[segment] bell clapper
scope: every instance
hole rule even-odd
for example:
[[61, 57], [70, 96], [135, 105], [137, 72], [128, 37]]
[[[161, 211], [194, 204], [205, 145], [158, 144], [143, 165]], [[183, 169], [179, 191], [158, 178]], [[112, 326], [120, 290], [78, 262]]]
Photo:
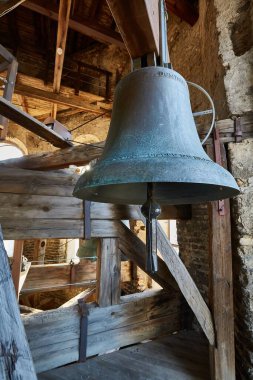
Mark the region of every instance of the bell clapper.
[[153, 197], [154, 189], [154, 183], [147, 183], [147, 201], [142, 205], [141, 210], [142, 214], [146, 219], [146, 251], [147, 255], [146, 260], [146, 269], [148, 273], [153, 273], [157, 272], [158, 268], [157, 251], [157, 218], [161, 212], [161, 208], [159, 204], [155, 201]]

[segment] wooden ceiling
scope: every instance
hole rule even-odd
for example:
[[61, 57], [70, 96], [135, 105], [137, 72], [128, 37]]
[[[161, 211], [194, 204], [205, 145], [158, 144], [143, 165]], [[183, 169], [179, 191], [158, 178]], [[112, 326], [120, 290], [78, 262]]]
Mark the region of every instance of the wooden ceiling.
[[[158, 0], [54, 0], [18, 1], [12, 0], [3, 2], [0, 6], [0, 15], [5, 14], [1, 17], [0, 28], [0, 43], [16, 56], [19, 63], [18, 74], [13, 102], [18, 105], [26, 112], [40, 119], [51, 115], [55, 118], [61, 113], [81, 109], [86, 112], [97, 113], [102, 113], [111, 107], [112, 94], [111, 90], [115, 83], [110, 83], [112, 73], [101, 67], [96, 67], [75, 61], [73, 58], [76, 52], [88, 53], [92, 49], [98, 49], [111, 44], [128, 51], [133, 58], [158, 50], [158, 30], [157, 26], [158, 8]], [[166, 0], [167, 9], [191, 25], [198, 19], [197, 0]], [[2, 71], [1, 76], [6, 74]]]

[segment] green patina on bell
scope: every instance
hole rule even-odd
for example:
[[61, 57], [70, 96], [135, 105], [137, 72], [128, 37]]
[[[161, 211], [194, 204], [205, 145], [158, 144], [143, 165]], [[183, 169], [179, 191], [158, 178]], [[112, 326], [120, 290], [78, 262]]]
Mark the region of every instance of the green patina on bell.
[[110, 128], [103, 153], [99, 161], [81, 176], [74, 190], [74, 196], [83, 199], [100, 202], [106, 202], [118, 204], [143, 204], [147, 198], [147, 183], [152, 183], [152, 197], [160, 204], [189, 204], [222, 199], [234, 196], [239, 193], [239, 189], [232, 175], [209, 158], [201, 145], [192, 114], [187, 83], [181, 75], [171, 69], [163, 67], [146, 67], [132, 72], [120, 81], [116, 88]]

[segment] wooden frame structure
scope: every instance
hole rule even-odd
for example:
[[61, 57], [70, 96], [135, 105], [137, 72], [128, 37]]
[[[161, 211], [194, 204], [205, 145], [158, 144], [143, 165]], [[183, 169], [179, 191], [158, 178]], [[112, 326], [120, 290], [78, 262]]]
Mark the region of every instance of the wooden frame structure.
[[[121, 223], [120, 219], [139, 219], [138, 210], [130, 206], [124, 209], [110, 205], [91, 205], [91, 236], [102, 239], [99, 264], [98, 307], [92, 304], [88, 306], [90, 314], [88, 321], [88, 356], [104, 352], [109, 349], [135, 343], [142, 339], [155, 337], [165, 330], [171, 332], [180, 329], [180, 321], [179, 288], [194, 312], [209, 342], [212, 356], [211, 365], [213, 380], [235, 380], [233, 333], [233, 313], [230, 222], [229, 205], [227, 201], [225, 215], [220, 215], [215, 201], [210, 208], [210, 281], [211, 289], [209, 310], [187, 270], [159, 227], [159, 247], [163, 260], [159, 258], [159, 271], [151, 277], [163, 287], [164, 291], [137, 296], [128, 296], [122, 299], [119, 295], [119, 250], [143, 269], [145, 246], [131, 231]], [[89, 147], [80, 154], [80, 147], [73, 147], [66, 150], [14, 160], [4, 163], [0, 169], [1, 176], [0, 189], [1, 202], [4, 206], [1, 211], [1, 222], [5, 239], [38, 239], [54, 237], [83, 237], [84, 233], [82, 208], [80, 202], [70, 197], [77, 176], [54, 172], [43, 173], [31, 170], [48, 170], [66, 167], [71, 163], [84, 164], [101, 154], [101, 147]], [[77, 305], [61, 309], [39, 313], [23, 318], [37, 372], [79, 360], [80, 317]], [[107, 0], [122, 37], [102, 35], [86, 26], [86, 32], [95, 35], [97, 39], [122, 45], [122, 38], [133, 60], [151, 52], [159, 55], [157, 11], [157, 0], [138, 0], [139, 7], [132, 1], [127, 2], [112, 0]], [[23, 116], [22, 126], [27, 123], [28, 117], [5, 100], [0, 100], [0, 112], [5, 116], [17, 120]], [[60, 24], [63, 19], [73, 28], [81, 28], [78, 24], [69, 20], [69, 0], [66, 12], [59, 17], [59, 39], [57, 49], [64, 48], [66, 41], [66, 33]], [[56, 64], [54, 89], [56, 93], [51, 95], [60, 102], [59, 90], [64, 53], [61, 58], [56, 56]], [[164, 217], [176, 219], [189, 215], [189, 209], [175, 207], [166, 209]], [[33, 9], [54, 19], [58, 16], [27, 1], [23, 6]], [[58, 147], [66, 147], [70, 145], [67, 141], [61, 141], [50, 132], [48, 139]], [[42, 137], [46, 137], [43, 125], [34, 127], [34, 120], [29, 120], [29, 127]], [[224, 127], [224, 137], [221, 144], [235, 137]], [[128, 12], [133, 20], [130, 34], [129, 27], [123, 17]], [[111, 260], [104, 260], [105, 251], [110, 253]], [[101, 113], [100, 107], [94, 105], [93, 112]], [[27, 178], [35, 186], [27, 188]], [[106, 270], [110, 273], [110, 283], [107, 283]], [[24, 202], [20, 194], [30, 195]], [[166, 291], [173, 292], [173, 296], [167, 296]], [[37, 188], [35, 178], [41, 180]], [[14, 76], [14, 65], [9, 74]], [[7, 217], [11, 207], [12, 217]], [[18, 167], [19, 169], [5, 169], [8, 167]], [[96, 323], [104, 320], [104, 324]], [[13, 179], [15, 175], [16, 180], [14, 185]], [[147, 34], [143, 36], [143, 29]]]

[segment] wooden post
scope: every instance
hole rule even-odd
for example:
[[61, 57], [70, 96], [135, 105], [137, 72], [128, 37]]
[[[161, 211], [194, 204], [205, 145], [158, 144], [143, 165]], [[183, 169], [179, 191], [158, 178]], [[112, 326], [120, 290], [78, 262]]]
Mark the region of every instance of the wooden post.
[[[3, 94], [3, 98], [9, 101], [11, 101], [13, 96], [16, 79], [18, 66], [18, 62], [14, 59], [13, 60], [8, 66], [7, 76], [6, 78], [7, 82], [5, 86]], [[5, 140], [7, 133], [8, 123], [8, 119], [0, 115], [0, 128], [2, 128], [1, 134], [0, 137], [1, 140]]]
[[16, 293], [17, 299], [19, 296], [19, 286], [21, 267], [22, 260], [23, 246], [23, 240], [15, 240], [14, 245], [13, 259], [12, 268], [12, 277]]
[[[228, 199], [224, 203], [225, 214], [219, 212], [219, 201], [213, 202], [209, 206], [210, 213], [209, 215], [210, 227], [210, 307], [212, 312], [216, 334], [216, 347], [210, 346], [210, 361], [212, 377], [213, 380], [235, 380], [235, 360], [234, 337], [234, 322], [233, 299], [232, 270], [231, 226], [230, 211], [230, 203]], [[227, 168], [225, 145], [221, 144], [221, 151], [222, 166]], [[213, 148], [211, 145], [208, 150], [209, 155], [213, 158]]]
[[0, 378], [4, 380], [15, 380], [19, 379], [34, 380], [37, 378], [35, 372], [32, 359], [23, 324], [21, 320], [14, 287], [12, 280], [7, 254], [4, 247], [2, 232], [0, 226], [0, 322]]
[[120, 252], [118, 246], [118, 239], [112, 238], [103, 238], [98, 245], [97, 275], [97, 301], [100, 306], [103, 307], [119, 303], [120, 295], [120, 275], [121, 265]]

